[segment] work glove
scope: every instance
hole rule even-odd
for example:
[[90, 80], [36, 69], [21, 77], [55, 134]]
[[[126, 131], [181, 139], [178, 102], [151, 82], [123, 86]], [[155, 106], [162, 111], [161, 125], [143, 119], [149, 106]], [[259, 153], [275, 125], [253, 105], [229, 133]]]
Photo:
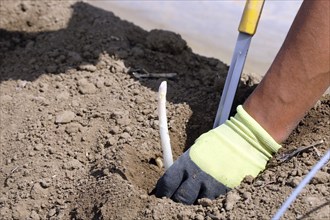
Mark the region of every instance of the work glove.
[[220, 195], [224, 194], [232, 188], [238, 186], [245, 176], [249, 175], [256, 177], [260, 171], [264, 170], [267, 162], [272, 156], [281, 146], [245, 111], [242, 106], [237, 106], [237, 114], [218, 127], [200, 136], [195, 142], [193, 146], [177, 159], [174, 163], [157, 182], [155, 195], [158, 197], [167, 197], [179, 202], [186, 204], [193, 204], [197, 199], [204, 198], [214, 199]]

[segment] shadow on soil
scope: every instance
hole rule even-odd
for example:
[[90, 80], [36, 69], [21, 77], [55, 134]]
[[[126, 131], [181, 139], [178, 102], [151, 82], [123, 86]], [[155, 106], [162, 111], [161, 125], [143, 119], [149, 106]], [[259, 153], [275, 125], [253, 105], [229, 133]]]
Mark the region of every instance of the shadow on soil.
[[[186, 133], [188, 138], [185, 147], [189, 147], [199, 135], [209, 130], [212, 126], [220, 95], [228, 68], [224, 63], [212, 58], [208, 58], [193, 54], [191, 50], [180, 36], [166, 31], [155, 31], [147, 32], [131, 23], [124, 21], [117, 17], [111, 12], [97, 8], [85, 3], [79, 2], [72, 6], [73, 12], [66, 28], [55, 31], [28, 32], [8, 31], [0, 28], [0, 64], [1, 68], [0, 77], [0, 82], [8, 80], [22, 80], [33, 81], [43, 74], [54, 74], [65, 73], [69, 70], [78, 68], [82, 64], [97, 64], [100, 54], [105, 52], [125, 61], [125, 66], [133, 68], [142, 68], [152, 72], [175, 72], [179, 74], [175, 79], [168, 82], [168, 101], [174, 103], [188, 103], [193, 113], [187, 125]], [[243, 101], [251, 92], [253, 87], [241, 85], [239, 88], [235, 106]], [[143, 85], [157, 92], [160, 82], [165, 79], [135, 79], [140, 81]], [[8, 71], [11, 65], [19, 65], [20, 72]], [[16, 56], [19, 50], [19, 57]], [[15, 54], [11, 52], [15, 50]]]

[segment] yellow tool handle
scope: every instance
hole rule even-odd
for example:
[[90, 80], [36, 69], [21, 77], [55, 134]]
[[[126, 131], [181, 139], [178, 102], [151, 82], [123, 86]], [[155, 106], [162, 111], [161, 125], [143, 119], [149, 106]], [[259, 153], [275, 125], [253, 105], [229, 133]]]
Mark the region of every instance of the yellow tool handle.
[[241, 32], [251, 35], [253, 35], [255, 34], [258, 23], [262, 10], [264, 3], [265, 0], [247, 0], [246, 3], [242, 17], [240, 23], [238, 30]]

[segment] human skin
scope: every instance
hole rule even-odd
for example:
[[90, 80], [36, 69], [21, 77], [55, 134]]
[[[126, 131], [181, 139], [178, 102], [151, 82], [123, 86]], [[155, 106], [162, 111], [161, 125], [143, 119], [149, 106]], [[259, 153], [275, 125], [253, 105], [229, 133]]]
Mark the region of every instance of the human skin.
[[279, 143], [283, 142], [297, 125], [309, 109], [311, 109], [330, 85], [330, 30], [329, 25], [330, 16], [329, 12], [330, 6], [330, 1], [326, 0], [305, 0], [297, 14], [284, 42], [274, 61], [261, 82], [258, 86], [245, 102], [243, 108]]

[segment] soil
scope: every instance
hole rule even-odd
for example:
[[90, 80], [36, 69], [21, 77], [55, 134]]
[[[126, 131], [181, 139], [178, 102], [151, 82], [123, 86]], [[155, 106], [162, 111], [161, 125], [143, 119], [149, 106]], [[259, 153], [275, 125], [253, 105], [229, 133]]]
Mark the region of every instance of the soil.
[[[86, 3], [73, 1], [2, 1], [0, 3], [0, 92], [1, 104], [0, 219], [203, 219], [270, 219], [289, 194], [329, 147], [330, 135], [330, 95], [324, 96], [307, 114], [280, 150], [269, 163], [268, 168], [255, 179], [247, 178], [239, 187], [213, 201], [203, 199], [193, 206], [182, 205], [165, 198], [157, 198], [151, 193], [158, 179], [164, 171], [159, 162], [161, 151], [158, 129], [157, 108], [157, 91], [161, 81], [168, 80], [167, 108], [171, 141], [175, 159], [191, 145], [198, 136], [211, 128], [228, 68], [223, 62], [195, 54], [178, 34], [163, 30], [146, 31], [130, 22], [122, 20], [111, 12], [94, 7]], [[328, 163], [315, 177], [285, 214], [283, 219], [330, 219], [329, 199], [330, 168]], [[235, 103], [242, 103], [255, 87], [258, 80], [253, 74], [244, 74]], [[154, 78], [135, 78], [132, 73], [137, 69], [144, 69], [152, 73], [178, 73], [174, 79]], [[301, 146], [306, 146], [322, 142], [284, 162], [280, 163], [280, 158]]]

